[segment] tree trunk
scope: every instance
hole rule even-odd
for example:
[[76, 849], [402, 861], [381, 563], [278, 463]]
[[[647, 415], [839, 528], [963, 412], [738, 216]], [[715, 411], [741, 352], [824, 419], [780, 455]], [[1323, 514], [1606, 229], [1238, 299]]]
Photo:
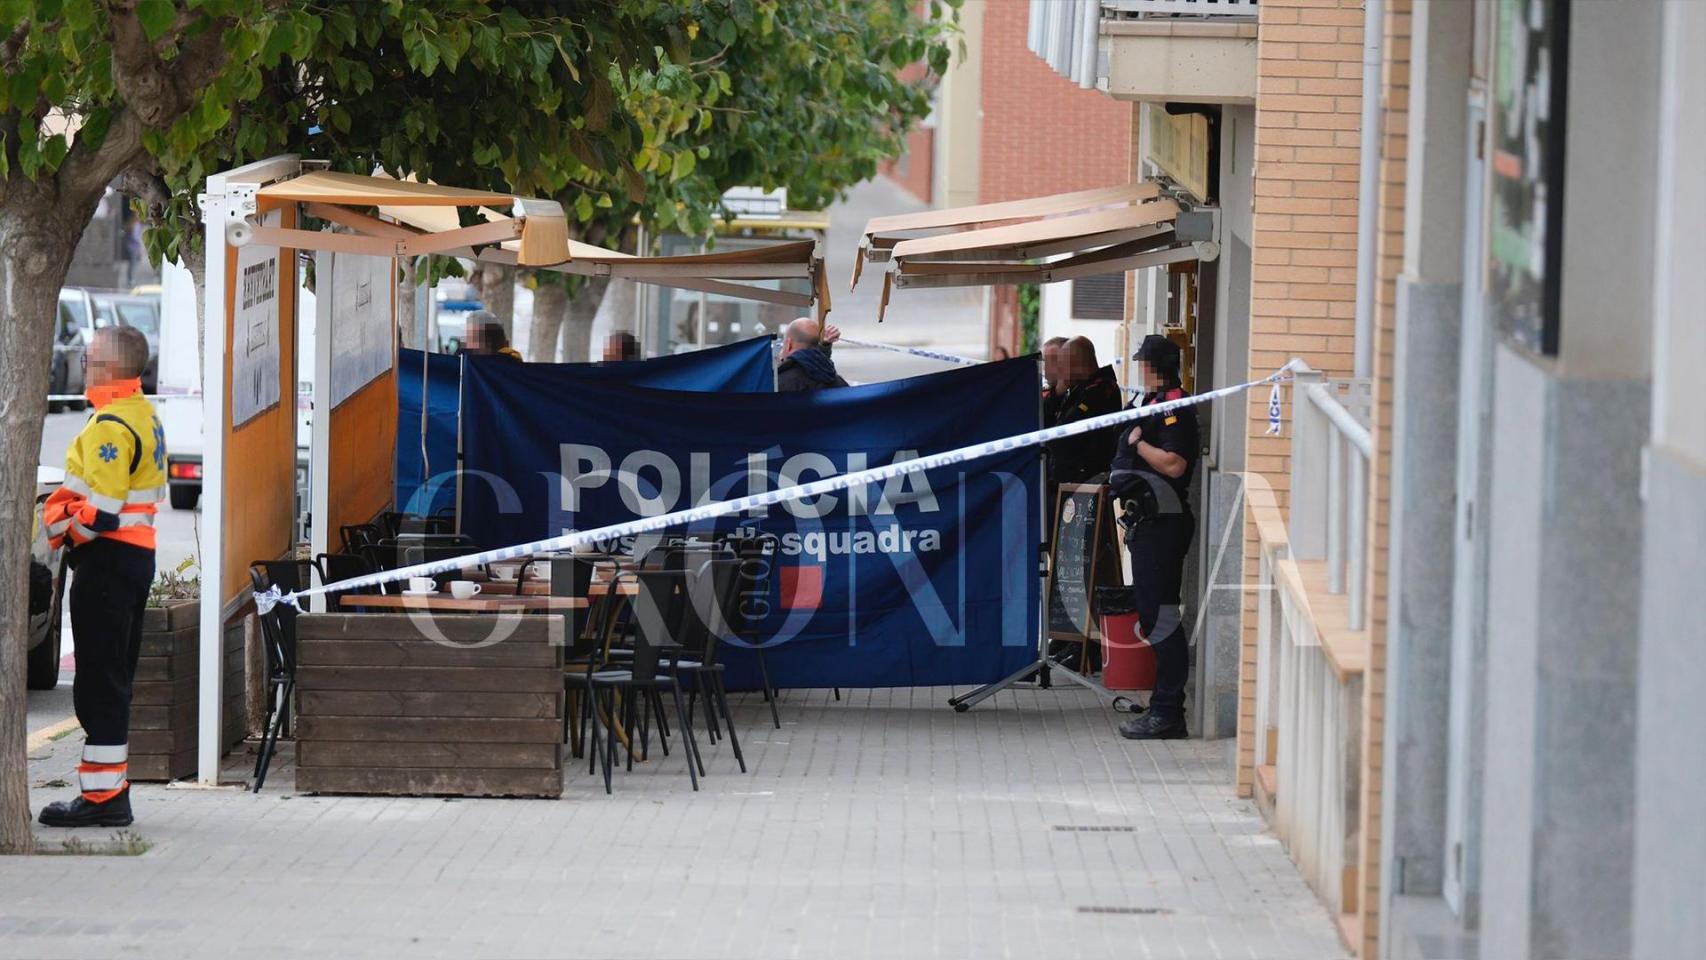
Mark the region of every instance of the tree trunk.
[[418, 320], [416, 302], [418, 286], [416, 257], [402, 257], [399, 261], [401, 267], [396, 299], [397, 311], [396, 317], [400, 329], [402, 346], [412, 349], [420, 349], [424, 339], [424, 333]]
[[563, 324], [569, 301], [566, 286], [559, 280], [544, 277], [534, 291], [533, 314], [526, 359], [535, 362], [557, 362], [556, 348], [559, 331]]
[[638, 336], [639, 332], [636, 320], [637, 285], [634, 280], [622, 279], [608, 281], [609, 287], [599, 306], [600, 314], [608, 310], [609, 329], [613, 332], [627, 332]]
[[515, 268], [506, 265], [486, 263], [481, 265], [479, 276], [479, 289], [483, 307], [497, 317], [507, 337], [513, 335], [513, 325], [515, 290]]
[[568, 304], [566, 320], [562, 326], [562, 354], [564, 362], [586, 362], [593, 359], [592, 342], [592, 332], [595, 318], [606, 296], [610, 280], [607, 276], [586, 279]]
[[8, 327], [0, 340], [0, 422], [6, 426], [0, 441], [0, 570], [9, 571], [0, 581], [0, 854], [30, 853], [33, 849], [28, 790], [25, 672], [29, 623], [27, 578], [17, 574], [28, 569], [36, 477], [46, 406], [58, 293], [69, 268], [75, 245], [88, 216], [74, 221], [26, 186], [14, 181], [11, 190], [24, 194], [0, 206], [0, 315]]
[[206, 301], [205, 292], [206, 258], [205, 249], [193, 247], [193, 244], [186, 243], [181, 246], [180, 258], [184, 266], [192, 276], [194, 292], [194, 309], [197, 326], [197, 344], [198, 358], [195, 377], [195, 382], [201, 384], [205, 368], [205, 343]]

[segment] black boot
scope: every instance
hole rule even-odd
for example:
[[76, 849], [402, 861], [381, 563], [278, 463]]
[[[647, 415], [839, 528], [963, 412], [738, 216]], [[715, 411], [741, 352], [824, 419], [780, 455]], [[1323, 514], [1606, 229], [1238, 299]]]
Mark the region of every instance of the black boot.
[[1122, 722], [1119, 727], [1120, 734], [1127, 739], [1150, 740], [1184, 739], [1188, 737], [1186, 726], [1182, 717], [1176, 719], [1164, 718], [1152, 712], [1148, 712], [1136, 718]]
[[39, 817], [40, 823], [50, 827], [83, 827], [87, 826], [120, 827], [132, 825], [133, 819], [127, 784], [116, 796], [104, 802], [96, 803], [79, 796], [69, 801], [59, 801], [50, 804], [43, 809]]

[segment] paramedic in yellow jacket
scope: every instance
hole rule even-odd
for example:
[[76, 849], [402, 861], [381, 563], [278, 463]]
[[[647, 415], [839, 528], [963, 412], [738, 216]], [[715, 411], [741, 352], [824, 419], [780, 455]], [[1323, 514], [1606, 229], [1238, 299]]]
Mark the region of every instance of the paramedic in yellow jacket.
[[79, 771], [80, 797], [47, 805], [39, 819], [47, 826], [125, 826], [133, 821], [126, 778], [128, 732], [132, 687], [139, 657], [143, 612], [154, 574], [156, 505], [166, 492], [164, 437], [153, 406], [142, 394], [139, 376], [149, 356], [144, 334], [131, 327], [109, 326], [96, 331], [87, 352], [87, 396], [95, 410], [67, 452], [65, 482], [45, 503], [42, 516], [52, 545], [69, 547], [68, 565], [74, 570], [68, 597], [77, 657], [73, 689], [74, 709], [86, 736]]

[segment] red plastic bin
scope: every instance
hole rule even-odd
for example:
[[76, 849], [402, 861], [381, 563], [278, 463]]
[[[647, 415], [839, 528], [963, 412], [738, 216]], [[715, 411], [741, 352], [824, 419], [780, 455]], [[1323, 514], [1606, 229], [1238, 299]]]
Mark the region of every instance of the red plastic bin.
[[1151, 690], [1155, 687], [1156, 661], [1153, 649], [1139, 634], [1139, 616], [1135, 613], [1101, 614], [1102, 685], [1109, 690]]

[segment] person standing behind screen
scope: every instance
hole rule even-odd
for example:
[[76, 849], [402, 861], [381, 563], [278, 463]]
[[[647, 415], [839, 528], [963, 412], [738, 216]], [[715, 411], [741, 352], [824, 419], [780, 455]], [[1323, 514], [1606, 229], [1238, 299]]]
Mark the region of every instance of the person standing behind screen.
[[[1195, 410], [1189, 406], [1140, 418], [1134, 426], [1125, 429], [1111, 465], [1110, 486], [1126, 512], [1125, 538], [1133, 576], [1133, 594], [1141, 633], [1154, 651], [1157, 669], [1153, 694], [1145, 714], [1120, 724], [1120, 735], [1130, 739], [1177, 739], [1187, 737], [1183, 700], [1190, 663], [1180, 595], [1184, 563], [1197, 525], [1189, 504], [1189, 487], [1201, 449]], [[1180, 384], [1180, 349], [1164, 336], [1149, 335], [1134, 356], [1144, 384], [1143, 406], [1188, 397]]]
[[86, 737], [78, 770], [79, 797], [50, 804], [40, 813], [40, 822], [52, 827], [127, 826], [133, 822], [127, 779], [128, 733], [133, 683], [139, 661], [143, 614], [155, 572], [155, 513], [166, 491], [164, 431], [152, 405], [142, 394], [140, 376], [150, 354], [147, 340], [136, 328], [115, 325], [97, 329], [87, 351], [87, 397], [95, 410], [66, 453], [64, 484], [44, 503], [42, 519], [52, 550], [69, 543], [68, 564], [74, 572], [68, 597], [77, 658], [73, 689], [74, 710]]
[[619, 331], [611, 334], [607, 337], [601, 358], [603, 362], [618, 362], [638, 360], [642, 359], [638, 340], [631, 333]]
[[502, 356], [521, 361], [521, 354], [510, 345], [501, 324], [495, 315], [485, 310], [476, 310], [469, 315], [466, 328], [468, 337], [465, 352], [476, 355], [487, 355]]
[[830, 352], [832, 344], [839, 339], [840, 331], [833, 325], [821, 327], [815, 319], [803, 317], [791, 322], [785, 329], [780, 363], [777, 370], [777, 392], [805, 392], [831, 387], [846, 387], [847, 383], [837, 372]]
[[1052, 425], [1058, 412], [1061, 394], [1065, 392], [1064, 377], [1064, 356], [1062, 350], [1068, 340], [1064, 337], [1054, 337], [1045, 341], [1041, 348], [1043, 375], [1043, 399], [1042, 422], [1046, 425]]
[[[1062, 375], [1053, 388], [1059, 392], [1052, 419], [1047, 421], [1048, 426], [1060, 426], [1116, 412], [1122, 407], [1122, 393], [1111, 366], [1098, 366], [1094, 345], [1087, 338], [1079, 337], [1068, 341], [1061, 347]], [[1120, 429], [1118, 426], [1049, 442], [1045, 446], [1053, 484], [1089, 482], [1108, 470], [1108, 454]]]

